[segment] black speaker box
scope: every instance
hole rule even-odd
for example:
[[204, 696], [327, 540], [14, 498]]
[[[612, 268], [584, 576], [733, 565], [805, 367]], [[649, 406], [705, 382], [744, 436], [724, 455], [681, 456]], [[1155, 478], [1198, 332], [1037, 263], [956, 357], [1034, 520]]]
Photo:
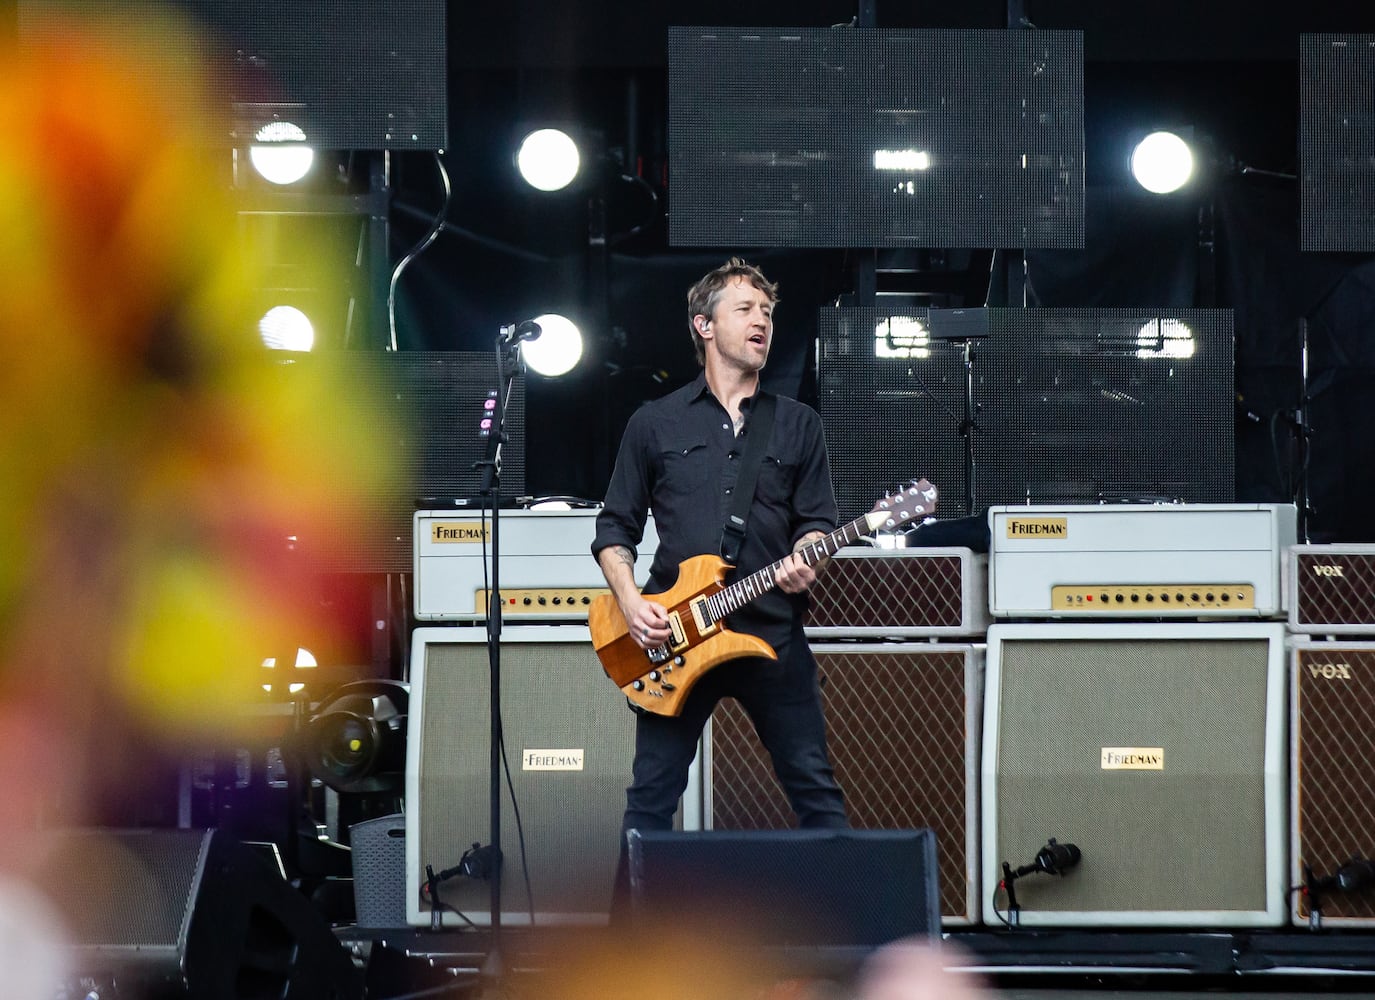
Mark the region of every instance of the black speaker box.
[[745, 926], [753, 944], [768, 948], [871, 949], [900, 938], [940, 934], [935, 835], [929, 830], [808, 830], [736, 831], [630, 831], [628, 835], [632, 913], [635, 925], [650, 928], [699, 925], [732, 935]]
[[321, 914], [258, 851], [212, 831], [91, 829], [54, 832], [44, 864], [43, 885], [66, 926], [72, 946], [69, 965], [73, 972], [96, 983], [117, 983], [120, 996], [185, 996], [215, 1000], [269, 997], [281, 1000], [345, 1000], [363, 997], [363, 978]]

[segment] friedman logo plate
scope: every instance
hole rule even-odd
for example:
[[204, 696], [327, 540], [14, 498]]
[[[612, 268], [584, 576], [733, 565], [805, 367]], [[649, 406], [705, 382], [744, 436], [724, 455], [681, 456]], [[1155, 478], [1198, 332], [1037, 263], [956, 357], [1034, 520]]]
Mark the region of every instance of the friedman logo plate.
[[480, 543], [490, 541], [489, 536], [490, 529], [479, 524], [459, 522], [433, 522], [431, 526], [431, 542], [436, 543]]
[[580, 771], [584, 770], [585, 749], [525, 749], [522, 753], [522, 771]]
[[1103, 747], [1101, 751], [1101, 770], [1143, 770], [1164, 771], [1164, 758], [1163, 747]]
[[1009, 518], [1006, 522], [1006, 537], [1010, 539], [1025, 538], [1035, 539], [1042, 538], [1062, 539], [1067, 537], [1067, 517], [1044, 517], [1042, 518]]

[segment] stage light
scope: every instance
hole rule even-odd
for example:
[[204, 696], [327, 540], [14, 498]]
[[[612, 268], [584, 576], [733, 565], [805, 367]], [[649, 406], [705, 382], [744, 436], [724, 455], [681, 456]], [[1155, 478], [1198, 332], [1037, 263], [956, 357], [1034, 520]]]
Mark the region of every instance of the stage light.
[[927, 325], [921, 320], [912, 317], [895, 316], [882, 319], [875, 327], [875, 358], [925, 358], [930, 356], [930, 334]]
[[1139, 184], [1147, 190], [1159, 194], [1172, 193], [1186, 184], [1191, 178], [1194, 168], [1194, 156], [1189, 144], [1175, 132], [1155, 131], [1146, 136], [1137, 143], [1131, 155], [1131, 173]]
[[328, 786], [342, 793], [389, 793], [398, 791], [404, 778], [409, 687], [397, 681], [369, 680], [345, 684], [321, 703], [316, 713], [301, 731], [300, 744], [306, 765], [313, 776]]
[[529, 133], [522, 141], [516, 156], [516, 161], [520, 174], [531, 186], [543, 191], [556, 191], [567, 187], [577, 175], [580, 168], [580, 155], [577, 145], [567, 133], [557, 129], [541, 129]]
[[536, 317], [535, 322], [542, 331], [537, 338], [525, 341], [522, 347], [522, 357], [529, 368], [546, 377], [556, 377], [565, 374], [576, 366], [581, 357], [583, 346], [581, 333], [577, 325], [564, 316], [550, 313]]
[[308, 316], [298, 308], [291, 306], [276, 306], [269, 309], [259, 321], [259, 332], [264, 344], [271, 349], [309, 352], [314, 347], [315, 333], [314, 328]]
[[304, 144], [307, 137], [303, 130], [291, 123], [278, 121], [264, 126], [255, 134], [255, 144], [249, 148], [250, 161], [261, 176], [270, 182], [279, 185], [289, 185], [301, 180], [309, 173], [314, 161], [314, 148]]
[[1136, 356], [1143, 359], [1152, 358], [1187, 359], [1193, 357], [1196, 347], [1193, 330], [1185, 323], [1173, 317], [1150, 321], [1143, 325], [1138, 333]]
[[[297, 649], [294, 665], [294, 670], [313, 669], [319, 665], [312, 651], [302, 648]], [[282, 687], [276, 688], [280, 692], [298, 693], [305, 688], [304, 682], [288, 682]], [[263, 659], [262, 665], [263, 669], [275, 670], [277, 665], [275, 656]], [[264, 691], [270, 693], [274, 690], [274, 684], [270, 681], [262, 685]]]
[[876, 170], [912, 172], [928, 170], [933, 165], [929, 151], [914, 149], [890, 150], [875, 150], [873, 157], [873, 165]]

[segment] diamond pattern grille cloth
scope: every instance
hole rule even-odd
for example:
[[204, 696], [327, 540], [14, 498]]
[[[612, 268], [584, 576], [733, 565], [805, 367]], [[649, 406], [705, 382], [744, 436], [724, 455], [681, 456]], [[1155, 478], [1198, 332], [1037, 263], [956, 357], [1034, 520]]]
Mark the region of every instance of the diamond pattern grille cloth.
[[1300, 625], [1375, 625], [1375, 554], [1333, 551], [1296, 553], [1298, 611], [1297, 620]]
[[[969, 912], [966, 807], [975, 790], [968, 778], [966, 752], [966, 652], [962, 650], [928, 651], [896, 646], [890, 652], [815, 652], [824, 683], [822, 690], [832, 764], [847, 801], [851, 824], [858, 829], [930, 828], [936, 833], [942, 916], [963, 915]], [[711, 799], [714, 829], [766, 829], [795, 827], [796, 821], [746, 715], [734, 700], [720, 703], [712, 722]]]
[[[1297, 734], [1298, 742], [1297, 788], [1290, 806], [1298, 810], [1298, 855], [1300, 863], [1312, 866], [1316, 877], [1333, 876], [1338, 866], [1355, 856], [1375, 859], [1375, 715], [1375, 643], [1363, 648], [1345, 644], [1331, 648], [1302, 649], [1297, 652], [1294, 683], [1298, 686]], [[1322, 896], [1321, 908], [1324, 918], [1360, 918], [1375, 921], [1375, 892], [1368, 890], [1361, 893], [1330, 892]], [[1300, 919], [1308, 919], [1309, 902], [1302, 893], [1295, 893]], [[1349, 668], [1349, 678], [1343, 676], [1342, 664]]]
[[811, 605], [805, 624], [816, 628], [854, 627], [859, 628], [886, 627], [905, 628], [958, 627], [963, 623], [962, 560], [957, 556], [919, 557], [876, 556], [872, 558], [836, 558], [811, 589]]

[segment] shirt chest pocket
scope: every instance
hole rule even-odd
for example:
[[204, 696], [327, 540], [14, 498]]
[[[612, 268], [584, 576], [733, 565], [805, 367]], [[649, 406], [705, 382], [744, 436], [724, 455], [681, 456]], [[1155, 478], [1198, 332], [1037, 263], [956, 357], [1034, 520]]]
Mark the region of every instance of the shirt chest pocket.
[[798, 463], [789, 456], [771, 453], [765, 455], [759, 473], [757, 492], [761, 499], [775, 503], [786, 503], [792, 496], [796, 488], [799, 468]]
[[658, 473], [657, 488], [669, 494], [683, 496], [706, 487], [708, 482], [709, 468], [708, 448], [704, 442], [681, 441], [661, 451], [658, 457]]

